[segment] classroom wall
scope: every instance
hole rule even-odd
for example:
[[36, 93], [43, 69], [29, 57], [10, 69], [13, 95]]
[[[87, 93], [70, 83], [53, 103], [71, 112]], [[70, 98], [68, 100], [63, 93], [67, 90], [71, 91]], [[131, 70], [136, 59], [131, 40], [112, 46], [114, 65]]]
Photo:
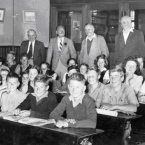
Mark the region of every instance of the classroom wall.
[[[37, 32], [37, 39], [43, 42], [47, 48], [49, 40], [49, 25], [50, 5], [50, 1], [48, 0], [20, 0], [0, 0], [0, 8], [5, 8], [5, 13], [4, 22], [0, 22], [0, 46], [9, 45], [15, 45], [19, 46], [23, 40], [27, 39], [27, 35], [26, 34], [27, 30], [31, 28], [36, 30]], [[35, 13], [35, 22], [24, 22], [23, 16], [23, 12], [26, 11], [34, 11]], [[13, 14], [13, 9], [14, 11], [14, 17]]]

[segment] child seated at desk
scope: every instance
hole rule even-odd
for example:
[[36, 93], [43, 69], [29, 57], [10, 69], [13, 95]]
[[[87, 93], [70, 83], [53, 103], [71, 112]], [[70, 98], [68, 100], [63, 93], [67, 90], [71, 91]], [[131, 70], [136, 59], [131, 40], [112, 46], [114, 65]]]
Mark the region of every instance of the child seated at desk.
[[7, 80], [7, 87], [6, 91], [2, 93], [1, 102], [1, 111], [4, 112], [13, 112], [20, 103], [26, 98], [26, 94], [25, 94], [21, 92], [17, 89], [20, 83], [19, 84], [19, 79], [18, 75], [14, 73], [10, 73], [9, 75], [8, 73]]
[[[48, 92], [49, 87], [49, 83], [50, 79], [49, 80], [47, 76], [41, 74], [37, 76], [34, 81], [34, 93], [29, 94], [25, 100], [20, 104], [14, 112], [15, 115], [19, 115], [25, 117], [29, 117], [27, 116], [33, 117], [47, 119], [49, 118], [49, 115], [57, 105], [57, 102], [56, 97], [52, 92]], [[21, 111], [22, 110], [24, 111]]]
[[[60, 128], [64, 127], [68, 127], [85, 128], [95, 128], [96, 126], [96, 120], [97, 114], [95, 108], [95, 103], [91, 97], [88, 96], [90, 95], [85, 95], [86, 86], [85, 85], [85, 79], [83, 75], [79, 73], [75, 73], [70, 76], [70, 80], [68, 86], [70, 93], [70, 95], [66, 95], [54, 110], [51, 112], [50, 117], [52, 119], [56, 119], [57, 123], [56, 122], [56, 126]], [[66, 119], [60, 116], [64, 115], [63, 114], [65, 110], [67, 115]]]
[[120, 68], [117, 67], [111, 70], [110, 71], [110, 84], [106, 85], [105, 89], [104, 87], [103, 95], [102, 104], [101, 108], [103, 109], [114, 110], [122, 112], [129, 114], [135, 114], [132, 112], [136, 112], [139, 105], [137, 98], [135, 94], [135, 91], [129, 86], [122, 82], [124, 78], [124, 74], [121, 68]]

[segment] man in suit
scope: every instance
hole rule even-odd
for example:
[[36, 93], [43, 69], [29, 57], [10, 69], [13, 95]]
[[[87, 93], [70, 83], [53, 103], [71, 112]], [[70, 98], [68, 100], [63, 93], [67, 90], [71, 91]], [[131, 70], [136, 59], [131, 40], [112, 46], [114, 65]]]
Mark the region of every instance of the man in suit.
[[121, 18], [121, 24], [123, 31], [118, 33], [115, 38], [115, 63], [116, 65], [122, 63], [124, 59], [125, 59], [131, 56], [134, 57], [141, 56], [145, 56], [145, 46], [143, 33], [141, 31], [133, 29], [132, 26], [132, 24], [131, 17], [127, 16], [125, 16]]
[[94, 32], [95, 29], [93, 25], [91, 24], [87, 24], [85, 27], [85, 32], [87, 36], [86, 39], [83, 40], [82, 43], [80, 55], [80, 63], [85, 63], [89, 65], [89, 67], [94, 67], [94, 61], [98, 55], [99, 56], [100, 54], [104, 54], [107, 58], [109, 55], [109, 53], [107, 45], [104, 39], [105, 38], [99, 35], [96, 35]]
[[32, 65], [36, 65], [40, 66], [41, 63], [44, 62], [46, 57], [45, 52], [44, 44], [41, 42], [37, 40], [36, 41], [37, 36], [36, 31], [32, 29], [29, 29], [27, 33], [28, 37], [28, 40], [22, 42], [21, 45], [20, 50], [20, 54], [27, 53], [29, 57], [29, 63]]
[[62, 80], [65, 72], [67, 72], [67, 62], [69, 58], [76, 58], [76, 51], [73, 44], [72, 40], [65, 37], [65, 30], [63, 26], [58, 26], [56, 30], [57, 37], [56, 38], [52, 38], [50, 41], [50, 42], [47, 53], [47, 57], [46, 61], [50, 64], [51, 64], [52, 68], [52, 70], [56, 72], [58, 75], [60, 80]]

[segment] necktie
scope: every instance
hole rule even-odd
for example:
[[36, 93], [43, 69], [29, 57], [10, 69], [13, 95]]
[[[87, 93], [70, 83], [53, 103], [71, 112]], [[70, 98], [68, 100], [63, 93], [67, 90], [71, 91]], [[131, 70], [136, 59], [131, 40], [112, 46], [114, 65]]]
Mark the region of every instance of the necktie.
[[32, 56], [32, 41], [29, 48], [28, 57], [29, 55], [29, 60]]
[[60, 52], [62, 49], [62, 39], [60, 39]]

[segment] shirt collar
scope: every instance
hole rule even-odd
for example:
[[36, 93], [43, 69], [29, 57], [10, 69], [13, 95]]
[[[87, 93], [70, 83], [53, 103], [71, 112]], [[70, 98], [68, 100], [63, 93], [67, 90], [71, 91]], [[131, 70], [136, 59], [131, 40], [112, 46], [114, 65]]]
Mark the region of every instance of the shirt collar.
[[59, 36], [58, 39], [64, 41], [64, 37], [60, 38]]
[[40, 97], [42, 98], [38, 100], [36, 96], [38, 96], [34, 93], [31, 93], [32, 95], [36, 97], [37, 102], [42, 99], [48, 97], [48, 91], [43, 95]]
[[[133, 32], [133, 28], [129, 28], [131, 29], [128, 31], [128, 33]], [[123, 33], [125, 33], [125, 30], [123, 30]]]
[[88, 40], [92, 41], [93, 38], [96, 38], [96, 36], [94, 32], [93, 36], [89, 37], [87, 35], [86, 40]]
[[77, 101], [77, 103], [74, 99], [73, 96], [70, 95], [69, 98], [70, 102], [71, 100], [74, 108], [75, 107], [79, 104], [82, 104], [82, 101], [85, 95], [85, 93], [83, 93]]

